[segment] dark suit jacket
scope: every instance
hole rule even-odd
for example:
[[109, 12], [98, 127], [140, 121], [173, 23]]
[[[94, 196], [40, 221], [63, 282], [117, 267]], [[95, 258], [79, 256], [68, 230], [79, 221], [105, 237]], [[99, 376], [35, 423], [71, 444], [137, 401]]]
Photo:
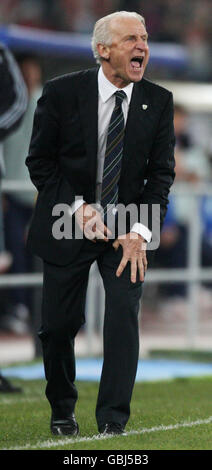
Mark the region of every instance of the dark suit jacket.
[[[55, 204], [60, 203], [71, 204], [76, 196], [82, 196], [87, 203], [95, 203], [95, 194], [97, 163], [98, 125], [98, 89], [97, 78], [98, 68], [61, 76], [46, 83], [42, 96], [39, 100], [35, 114], [32, 136], [29, 151], [26, 161], [32, 181], [38, 190], [38, 197], [29, 232], [28, 243], [29, 248], [37, 255], [49, 262], [60, 265], [64, 265], [70, 263], [80, 250], [83, 240], [69, 239], [56, 240], [52, 234], [52, 224], [56, 221], [52, 214], [52, 210]], [[174, 179], [174, 149], [173, 104], [172, 94], [165, 89], [144, 79], [134, 85], [126, 126], [121, 174], [119, 184], [119, 202], [127, 205], [131, 203], [141, 204], [149, 204], [150, 210], [149, 227], [151, 230], [151, 204], [160, 204], [161, 218], [161, 225], [167, 209], [169, 189]], [[143, 104], [147, 105], [146, 109], [142, 108]]]

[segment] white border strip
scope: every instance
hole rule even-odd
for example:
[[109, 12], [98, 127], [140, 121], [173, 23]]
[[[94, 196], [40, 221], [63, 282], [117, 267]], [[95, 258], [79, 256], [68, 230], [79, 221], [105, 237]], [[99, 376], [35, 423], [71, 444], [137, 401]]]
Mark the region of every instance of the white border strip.
[[[114, 435], [106, 435], [108, 436], [100, 435], [95, 435], [91, 437], [73, 438], [64, 438], [66, 439], [55, 438], [59, 440], [48, 440], [43, 442], [39, 441], [34, 444], [27, 444], [23, 446], [11, 448], [5, 448], [1, 450], [23, 450], [39, 448], [40, 449], [46, 448], [50, 449], [51, 448], [65, 445], [76, 444], [83, 442], [92, 442], [97, 441], [114, 438]], [[175, 425], [162, 425], [150, 428], [144, 428], [140, 430], [133, 430], [123, 433], [125, 434], [118, 437], [122, 437], [134, 435], [140, 435], [148, 433], [152, 433], [156, 432], [172, 430], [188, 427], [188, 428], [200, 425], [208, 424], [212, 422], [212, 416], [207, 418], [189, 422], [176, 423]]]

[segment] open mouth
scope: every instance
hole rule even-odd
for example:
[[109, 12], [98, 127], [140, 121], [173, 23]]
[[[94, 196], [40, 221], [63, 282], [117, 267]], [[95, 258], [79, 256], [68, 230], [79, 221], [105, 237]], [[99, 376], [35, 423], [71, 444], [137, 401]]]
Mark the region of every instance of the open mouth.
[[141, 70], [143, 61], [144, 59], [144, 57], [138, 56], [134, 57], [133, 57], [130, 62], [133, 69], [136, 70]]

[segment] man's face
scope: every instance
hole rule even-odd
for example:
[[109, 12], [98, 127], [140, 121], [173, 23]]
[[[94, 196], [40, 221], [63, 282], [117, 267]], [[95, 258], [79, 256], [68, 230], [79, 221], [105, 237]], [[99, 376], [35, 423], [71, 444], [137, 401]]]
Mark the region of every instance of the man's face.
[[103, 71], [108, 79], [115, 85], [121, 88], [132, 82], [137, 82], [142, 79], [149, 57], [149, 50], [147, 42], [148, 36], [144, 25], [136, 18], [117, 18], [111, 21], [110, 27], [112, 35], [112, 42], [111, 46], [104, 46], [100, 51], [100, 53], [106, 60], [102, 62]]

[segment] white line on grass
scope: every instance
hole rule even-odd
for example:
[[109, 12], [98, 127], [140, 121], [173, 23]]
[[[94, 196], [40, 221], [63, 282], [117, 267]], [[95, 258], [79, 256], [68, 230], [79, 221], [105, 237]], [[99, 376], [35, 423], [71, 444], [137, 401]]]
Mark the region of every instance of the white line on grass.
[[14, 405], [21, 403], [29, 403], [42, 400], [39, 398], [41, 397], [23, 397], [17, 398], [15, 399], [11, 397], [12, 398], [6, 398], [2, 397], [0, 402], [0, 406], [3, 405], [11, 405], [16, 404]]
[[[64, 439], [56, 438], [59, 440], [48, 440], [43, 442], [39, 441], [34, 444], [27, 444], [23, 446], [11, 448], [5, 448], [1, 450], [23, 450], [39, 448], [41, 449], [44, 448], [61, 447], [68, 444], [77, 444], [83, 442], [92, 442], [97, 441], [114, 438], [114, 435], [106, 435], [108, 436], [100, 435], [94, 435], [91, 437], [66, 438]], [[140, 435], [150, 433], [179, 429], [179, 428], [192, 427], [199, 425], [208, 424], [212, 422], [212, 416], [207, 418], [194, 421], [188, 422], [177, 423], [173, 425], [163, 425], [157, 426], [150, 428], [144, 428], [140, 430], [132, 430], [127, 432], [123, 435], [117, 437], [122, 437], [134, 435]]]

